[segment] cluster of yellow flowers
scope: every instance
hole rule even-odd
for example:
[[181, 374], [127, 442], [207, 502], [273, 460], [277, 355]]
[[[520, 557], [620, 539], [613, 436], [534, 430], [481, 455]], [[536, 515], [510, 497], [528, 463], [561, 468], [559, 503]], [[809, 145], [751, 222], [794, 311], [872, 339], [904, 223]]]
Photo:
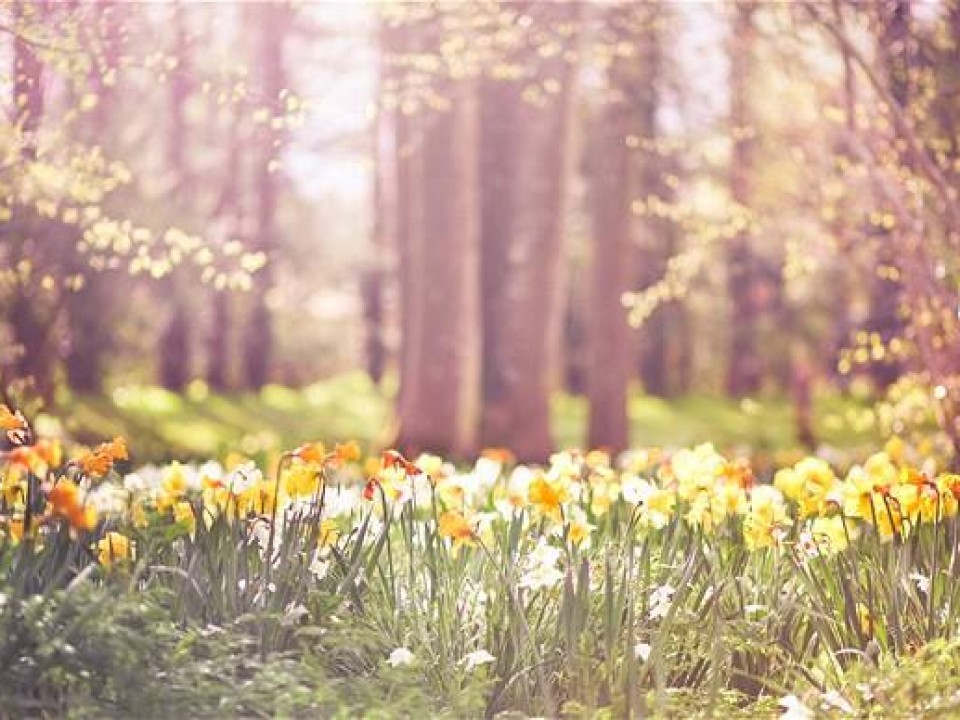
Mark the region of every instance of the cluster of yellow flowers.
[[[616, 469], [604, 452], [564, 452], [553, 456], [547, 468], [516, 467], [489, 488], [496, 508], [507, 513], [526, 506], [534, 515], [556, 525], [562, 534], [576, 546], [588, 540], [595, 526], [616, 502], [630, 507], [640, 530], [659, 530], [678, 520], [703, 536], [723, 536], [743, 543], [750, 550], [790, 545], [808, 555], [827, 555], [843, 550], [869, 527], [881, 541], [904, 540], [921, 525], [936, 523], [956, 516], [960, 494], [960, 475], [925, 473], [905, 461], [904, 444], [895, 438], [881, 451], [839, 476], [825, 460], [810, 456], [776, 472], [770, 483], [758, 482], [746, 461], [727, 459], [708, 444], [671, 453], [656, 450], [628, 453]], [[460, 544], [470, 541], [472, 528], [469, 518], [483, 517], [484, 501], [472, 507], [464, 501], [455, 507], [445, 498], [448, 509], [440, 519], [440, 531]], [[465, 484], [462, 476], [438, 480], [438, 491], [447, 483]]]
[[574, 547], [586, 547], [609, 513], [617, 512], [640, 533], [655, 532], [680, 522], [695, 534], [740, 542], [749, 550], [790, 546], [808, 556], [837, 553], [870, 528], [881, 541], [905, 538], [921, 526], [956, 516], [960, 494], [960, 475], [924, 473], [906, 461], [904, 445], [896, 440], [840, 477], [825, 460], [808, 456], [774, 474], [771, 482], [759, 482], [747, 461], [727, 459], [708, 444], [672, 452], [657, 449], [630, 451], [614, 461], [607, 452], [566, 451], [555, 454], [545, 466], [515, 464], [508, 450], [485, 450], [471, 469], [461, 469], [432, 454], [409, 460], [394, 450], [363, 460], [357, 443], [339, 444], [329, 451], [317, 442], [284, 454], [274, 477], [266, 477], [253, 462], [237, 459], [223, 467], [213, 462], [197, 468], [174, 463], [164, 468], [146, 468], [121, 477], [114, 464], [129, 457], [122, 438], [78, 453], [65, 463], [59, 446], [43, 441], [28, 445], [29, 429], [21, 416], [0, 405], [0, 426], [15, 446], [0, 455], [0, 535], [17, 543], [27, 531], [37, 538], [60, 523], [91, 544], [91, 551], [107, 567], [134, 557], [134, 543], [120, 530], [143, 529], [155, 522], [175, 523], [192, 535], [201, 521], [208, 527], [220, 517], [229, 523], [253, 521], [282, 534], [287, 521], [319, 513], [317, 545], [320, 550], [356, 528], [362, 517], [381, 516], [411, 502], [426, 522], [435, 517], [437, 532], [457, 550], [489, 539], [497, 523], [519, 520]]

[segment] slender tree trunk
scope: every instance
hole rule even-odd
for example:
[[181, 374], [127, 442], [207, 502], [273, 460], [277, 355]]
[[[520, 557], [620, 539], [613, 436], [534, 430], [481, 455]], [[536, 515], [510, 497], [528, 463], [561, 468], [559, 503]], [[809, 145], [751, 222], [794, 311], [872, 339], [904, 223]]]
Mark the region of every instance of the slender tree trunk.
[[[257, 204], [255, 248], [266, 255], [267, 265], [254, 275], [253, 303], [243, 344], [244, 374], [245, 385], [252, 389], [261, 389], [269, 380], [274, 338], [272, 314], [268, 304], [268, 297], [275, 284], [274, 263], [278, 244], [276, 217], [278, 181], [272, 165], [283, 145], [284, 132], [267, 123], [262, 125], [256, 142], [257, 148], [256, 192]], [[256, 29], [258, 41], [258, 70], [260, 74], [260, 91], [272, 117], [280, 117], [283, 112], [281, 93], [285, 89], [287, 81], [283, 55], [284, 42], [290, 9], [286, 5], [274, 4], [261, 4], [251, 10], [251, 18], [259, 25]]]
[[[64, 362], [68, 384], [73, 391], [88, 393], [102, 393], [107, 361], [115, 344], [112, 322], [114, 314], [111, 301], [118, 280], [114, 271], [91, 271], [82, 253], [74, 249], [70, 260], [72, 271], [83, 278], [83, 285], [70, 295], [66, 304], [68, 344]], [[111, 0], [104, 0], [97, 6], [97, 19], [94, 42], [98, 42], [102, 50], [99, 61], [91, 70], [90, 82], [96, 93], [97, 104], [83, 124], [84, 134], [92, 144], [101, 142], [113, 124], [117, 96], [115, 82], [118, 70], [121, 51], [121, 17], [124, 6]]]
[[[175, 43], [174, 54], [179, 63], [170, 74], [167, 161], [168, 167], [174, 179], [174, 204], [182, 207], [189, 196], [191, 183], [186, 159], [185, 146], [188, 133], [185, 112], [185, 106], [191, 91], [190, 68], [190, 54], [184, 6], [180, 3], [175, 9]], [[177, 392], [182, 391], [190, 378], [192, 362], [189, 312], [181, 285], [174, 274], [163, 283], [163, 289], [168, 301], [170, 313], [160, 338], [159, 357], [160, 382], [166, 389]]]
[[[422, 412], [423, 362], [422, 354], [425, 347], [423, 297], [419, 286], [424, 277], [423, 222], [423, 117], [414, 112], [410, 71], [390, 69], [395, 80], [398, 110], [396, 115], [393, 171], [397, 209], [396, 237], [399, 271], [399, 301], [401, 342], [399, 360], [400, 383], [397, 404], [400, 432], [397, 442], [402, 446], [418, 440], [418, 413]], [[391, 60], [419, 50], [421, 28], [409, 23], [385, 27], [384, 37]]]
[[[646, 6], [627, 16], [635, 23], [635, 43], [639, 55], [624, 79], [622, 91], [627, 93], [635, 110], [635, 118], [630, 131], [640, 138], [640, 149], [633, 152], [637, 178], [636, 195], [638, 199], [669, 203], [673, 200], [673, 193], [665, 181], [666, 161], [657, 150], [655, 143], [658, 137], [657, 114], [660, 105], [661, 59], [659, 22], [663, 19], [663, 9]], [[639, 375], [646, 393], [664, 397], [671, 394], [671, 368], [669, 358], [671, 335], [676, 329], [668, 315], [675, 315], [676, 304], [661, 305], [649, 316], [636, 334], [639, 356]], [[676, 225], [669, 219], [650, 213], [639, 224], [640, 235], [633, 245], [638, 287], [646, 287], [660, 280], [665, 273], [668, 260], [675, 250]]]
[[[555, 58], [539, 62], [538, 75], [557, 89], [529, 102], [520, 83], [492, 80], [484, 82], [482, 101], [482, 253], [481, 267], [483, 306], [483, 443], [489, 445], [509, 445], [519, 458], [544, 460], [553, 447], [550, 429], [550, 394], [559, 381], [560, 339], [563, 319], [564, 245], [572, 146], [576, 67], [561, 51]], [[514, 3], [541, 26], [578, 22], [580, 8], [575, 2], [540, 7]], [[569, 50], [576, 42], [576, 35], [567, 41]]]
[[[52, 346], [54, 319], [45, 311], [47, 303], [43, 292], [28, 280], [23, 280], [15, 290], [9, 314], [9, 322], [19, 354], [14, 357], [12, 371], [17, 379], [32, 378], [36, 392], [46, 403], [53, 400], [55, 384], [56, 354]], [[43, 64], [30, 43], [17, 33], [14, 39], [13, 66], [13, 91], [14, 125], [21, 141], [20, 154], [22, 162], [29, 163], [38, 158], [38, 135], [44, 108], [43, 77]], [[27, 208], [15, 207], [6, 229], [3, 240], [15, 248], [13, 252], [21, 257], [28, 257], [38, 240], [31, 236], [40, 229], [34, 216]], [[17, 1], [14, 5], [15, 18], [27, 20], [48, 10], [45, 1], [31, 5]]]
[[[902, 335], [904, 326], [901, 310], [902, 293], [900, 260], [899, 255], [902, 251], [902, 228], [893, 230], [870, 225], [868, 233], [873, 236], [877, 248], [876, 263], [870, 282], [870, 314], [864, 328], [869, 334], [878, 336], [882, 345], [887, 346], [893, 338]], [[892, 3], [890, 12], [883, 19], [883, 34], [880, 40], [883, 47], [888, 81], [893, 100], [902, 108], [906, 108], [909, 101], [910, 68], [909, 63], [909, 34], [910, 4], [903, 0]], [[897, 380], [903, 369], [899, 361], [887, 354], [881, 359], [871, 360], [869, 374], [878, 389], [884, 390]]]
[[379, 34], [379, 56], [378, 60], [379, 82], [376, 115], [371, 125], [371, 144], [373, 156], [372, 200], [373, 216], [371, 235], [373, 262], [363, 272], [361, 279], [361, 289], [365, 334], [365, 359], [368, 373], [373, 381], [379, 383], [384, 373], [387, 356], [385, 344], [384, 292], [385, 276], [385, 255], [387, 251], [387, 239], [392, 232], [393, 205], [389, 200], [389, 184], [386, 180], [390, 172], [391, 157], [387, 146], [391, 127], [395, 120], [384, 101], [385, 95], [384, 87], [392, 79], [387, 56], [390, 40], [390, 30], [382, 19]]
[[[757, 337], [760, 309], [758, 300], [756, 260], [752, 238], [751, 221], [747, 226], [728, 243], [727, 254], [728, 291], [732, 307], [731, 337], [727, 383], [727, 390], [730, 395], [739, 396], [754, 393], [759, 390], [762, 377], [762, 365], [757, 344]], [[748, 98], [755, 40], [755, 30], [753, 26], [753, 6], [738, 4], [735, 10], [730, 53], [730, 85], [731, 101], [730, 124], [734, 137], [730, 173], [730, 188], [732, 199], [737, 205], [747, 209], [751, 208], [755, 141], [752, 135], [752, 117]]]
[[633, 229], [633, 215], [631, 208], [634, 187], [631, 158], [626, 141], [634, 120], [634, 109], [625, 90], [632, 80], [624, 60], [616, 60], [611, 67], [608, 76], [608, 94], [600, 116], [594, 124], [594, 150], [591, 154], [590, 190], [592, 219], [593, 250], [591, 267], [588, 333], [587, 394], [590, 406], [588, 441], [590, 447], [605, 447], [617, 452], [628, 446], [629, 430], [627, 410], [628, 386], [631, 375], [634, 342], [621, 300], [635, 276], [630, 260], [636, 256], [631, 247]]
[[[243, 206], [241, 194], [244, 165], [242, 161], [242, 110], [237, 110], [232, 118], [227, 147], [226, 172], [219, 202], [214, 213], [214, 222], [222, 231], [221, 242], [241, 240], [243, 233]], [[231, 387], [231, 340], [233, 336], [234, 314], [234, 296], [228, 288], [215, 288], [211, 292], [212, 315], [208, 341], [207, 382], [212, 389], [221, 392]]]

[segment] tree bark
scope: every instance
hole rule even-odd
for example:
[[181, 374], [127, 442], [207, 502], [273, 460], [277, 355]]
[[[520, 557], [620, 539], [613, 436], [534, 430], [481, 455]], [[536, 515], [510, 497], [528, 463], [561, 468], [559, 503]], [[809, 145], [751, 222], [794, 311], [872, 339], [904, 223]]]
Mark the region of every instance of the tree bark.
[[[480, 376], [479, 285], [478, 115], [475, 79], [469, 77], [449, 78], [438, 75], [430, 78], [432, 92], [441, 99], [443, 107], [413, 116], [402, 112], [398, 120], [398, 183], [401, 311], [404, 315], [401, 360], [401, 394], [398, 406], [400, 425], [399, 445], [409, 452], [434, 451], [465, 458], [477, 450]], [[409, 50], [415, 37], [424, 30], [420, 27], [403, 27], [402, 45]], [[431, 47], [441, 37], [427, 37], [422, 39]]]
[[[482, 238], [481, 278], [483, 303], [483, 442], [487, 445], [509, 445], [520, 459], [544, 460], [553, 448], [550, 427], [550, 394], [559, 382], [563, 307], [563, 263], [570, 169], [573, 153], [572, 129], [577, 67], [563, 51], [576, 50], [576, 32], [564, 40], [563, 50], [551, 59], [535, 60], [535, 47], [519, 59], [536, 71], [536, 79], [556, 89], [532, 101], [525, 99], [521, 83], [494, 79], [483, 81], [481, 106]], [[509, 6], [532, 18], [539, 28], [578, 22], [580, 7], [573, 2], [545, 7], [527, 3], [513, 3]]]
[[[902, 232], [881, 227], [870, 226], [867, 233], [873, 236], [877, 249], [877, 261], [870, 280], [870, 315], [863, 329], [869, 333], [878, 335], [883, 345], [888, 346], [891, 340], [903, 334], [905, 324], [901, 314], [902, 287], [899, 254], [902, 250]], [[892, 100], [903, 110], [907, 107], [909, 100], [909, 29], [910, 7], [908, 1], [893, 2], [890, 10], [883, 19], [883, 33], [880, 40]], [[881, 359], [872, 359], [867, 371], [878, 390], [885, 390], [900, 377], [903, 369], [899, 361], [887, 354]]]
[[[83, 277], [83, 286], [70, 293], [66, 303], [68, 344], [64, 360], [67, 381], [71, 389], [78, 392], [97, 394], [103, 391], [108, 359], [115, 345], [112, 323], [114, 315], [111, 302], [118, 279], [115, 272], [105, 270], [91, 271], [84, 256], [77, 249], [71, 249], [72, 271]], [[98, 22], [92, 40], [102, 47], [101, 63], [95, 63], [91, 71], [90, 82], [96, 93], [97, 105], [89, 114], [89, 119], [83, 123], [84, 136], [93, 144], [101, 142], [113, 124], [117, 97], [116, 84], [104, 82], [107, 75], [117, 76], [121, 52], [121, 19], [124, 6], [112, 0], [103, 0], [97, 7]]]
[[[256, 236], [252, 245], [266, 256], [268, 262], [253, 278], [252, 305], [243, 344], [244, 384], [249, 389], [261, 389], [269, 381], [273, 350], [273, 317], [267, 300], [275, 284], [274, 262], [276, 258], [278, 239], [276, 216], [278, 192], [278, 177], [272, 166], [283, 144], [284, 131], [269, 122], [262, 124], [256, 138], [257, 156], [256, 181]], [[283, 54], [290, 9], [285, 4], [261, 4], [251, 10], [250, 17], [257, 24], [258, 62], [260, 77], [259, 90], [272, 119], [283, 115], [281, 92], [285, 89], [287, 80]]]
[[[244, 227], [242, 192], [245, 165], [242, 161], [242, 108], [234, 113], [228, 135], [226, 169], [220, 198], [214, 213], [214, 224], [221, 229], [220, 243], [242, 239]], [[207, 382], [212, 389], [223, 392], [231, 387], [231, 355], [230, 348], [234, 327], [234, 296], [228, 288], [214, 288], [211, 292], [212, 316], [208, 339]]]
[[[188, 132], [185, 111], [185, 106], [191, 91], [190, 66], [190, 49], [188, 39], [184, 5], [178, 4], [174, 12], [175, 38], [174, 55], [179, 62], [170, 75], [169, 101], [168, 110], [167, 163], [175, 184], [171, 199], [174, 205], [181, 205], [189, 195], [191, 185], [185, 151]], [[164, 388], [176, 392], [182, 391], [190, 378], [192, 367], [191, 328], [188, 309], [182, 288], [174, 274], [164, 281], [162, 287], [169, 303], [170, 314], [161, 335], [159, 351], [159, 367], [160, 381]]]
[[388, 55], [390, 40], [390, 31], [385, 20], [381, 19], [379, 30], [378, 85], [376, 115], [371, 125], [371, 146], [373, 157], [372, 193], [373, 219], [371, 228], [372, 262], [364, 270], [361, 277], [361, 292], [365, 333], [364, 343], [367, 371], [373, 381], [379, 384], [386, 367], [384, 287], [386, 276], [385, 258], [388, 238], [391, 234], [394, 219], [393, 206], [389, 198], [390, 185], [387, 181], [392, 160], [390, 156], [388, 144], [391, 127], [395, 122], [394, 113], [387, 108], [385, 87], [393, 81]]
[[[12, 360], [12, 371], [16, 379], [32, 378], [35, 391], [46, 402], [52, 402], [54, 396], [56, 360], [52, 339], [55, 324], [43, 291], [34, 285], [32, 279], [23, 279], [14, 290], [8, 320], [19, 352]], [[38, 135], [44, 110], [43, 63], [36, 53], [33, 46], [18, 33], [14, 38], [13, 67], [13, 90], [14, 124], [20, 139], [20, 159], [26, 165], [38, 158]], [[12, 255], [27, 259], [38, 241], [32, 234], [41, 230], [36, 217], [29, 208], [15, 206], [8, 226], [3, 232], [4, 238], [13, 248]], [[28, 20], [31, 14], [26, 3], [16, 2], [13, 9], [16, 19]], [[32, 13], [44, 14], [48, 8], [45, 2], [33, 4]]]
[[[726, 256], [728, 291], [731, 303], [732, 320], [730, 325], [731, 337], [727, 378], [727, 392], [734, 397], [758, 392], [762, 378], [762, 364], [757, 345], [757, 335], [760, 311], [758, 292], [757, 263], [752, 238], [752, 221], [748, 220], [745, 228], [729, 241]], [[730, 52], [730, 91], [731, 97], [730, 126], [734, 137], [729, 180], [732, 201], [738, 206], [747, 210], [751, 207], [755, 141], [752, 135], [752, 116], [748, 98], [755, 40], [755, 30], [753, 26], [753, 6], [739, 3], [735, 9]]]
[[590, 447], [604, 447], [616, 452], [628, 447], [629, 435], [627, 400], [635, 340], [627, 323], [622, 297], [633, 280], [634, 272], [631, 261], [635, 256], [632, 246], [633, 218], [631, 207], [635, 185], [630, 153], [625, 140], [634, 122], [634, 109], [626, 91], [631, 81], [629, 69], [624, 59], [616, 59], [609, 70], [607, 97], [594, 128], [594, 148], [591, 154], [590, 185], [592, 224], [592, 259], [590, 273], [590, 297], [588, 307], [587, 394], [589, 405], [588, 443]]

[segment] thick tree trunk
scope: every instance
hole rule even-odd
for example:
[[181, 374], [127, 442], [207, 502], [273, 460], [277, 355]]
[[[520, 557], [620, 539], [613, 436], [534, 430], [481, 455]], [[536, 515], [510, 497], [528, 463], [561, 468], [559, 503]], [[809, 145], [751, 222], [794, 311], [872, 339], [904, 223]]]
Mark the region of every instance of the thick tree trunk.
[[469, 81], [451, 82], [447, 90], [452, 106], [449, 111], [434, 116], [425, 136], [423, 150], [424, 202], [422, 277], [418, 279], [423, 293], [423, 381], [419, 417], [420, 435], [411, 439], [426, 449], [447, 450], [461, 457], [476, 451], [479, 404], [480, 343], [479, 332], [479, 218], [476, 151], [477, 143], [477, 109], [474, 83]]
[[591, 266], [588, 334], [587, 395], [590, 407], [588, 441], [590, 447], [604, 447], [617, 452], [628, 446], [629, 434], [627, 403], [635, 341], [626, 319], [621, 299], [633, 280], [634, 272], [631, 261], [635, 256], [631, 244], [633, 232], [633, 215], [631, 208], [634, 187], [631, 158], [626, 140], [634, 120], [632, 103], [624, 90], [631, 79], [623, 60], [617, 60], [610, 69], [608, 79], [608, 96], [594, 128], [594, 150], [591, 154], [590, 189], [592, 220], [593, 249]]
[[[406, 452], [435, 451], [466, 458], [477, 450], [480, 378], [479, 273], [478, 109], [476, 80], [469, 78], [447, 79], [441, 75], [430, 78], [432, 94], [442, 99], [443, 106], [429, 111], [411, 106], [411, 77], [405, 73], [399, 79], [401, 99], [396, 125], [397, 235], [400, 266], [401, 351], [398, 443]], [[390, 42], [398, 55], [431, 46], [442, 38], [424, 36], [425, 28], [417, 23], [390, 28]]]
[[[727, 390], [730, 395], [741, 396], [759, 391], [762, 378], [762, 364], [757, 343], [757, 336], [760, 311], [758, 294], [756, 259], [752, 239], [751, 222], [729, 242], [726, 255], [728, 291], [731, 303], [730, 343]], [[752, 135], [752, 118], [748, 98], [755, 40], [751, 6], [741, 4], [736, 6], [730, 50], [730, 87], [731, 101], [730, 124], [734, 137], [730, 171], [730, 191], [733, 202], [746, 209], [751, 208], [755, 141]]]
[[[550, 430], [550, 394], [559, 381], [560, 340], [563, 316], [563, 253], [571, 160], [576, 67], [561, 51], [556, 58], [539, 62], [538, 78], [557, 89], [533, 101], [525, 99], [521, 84], [500, 80], [484, 81], [482, 101], [482, 254], [481, 267], [483, 306], [483, 442], [487, 445], [509, 445], [519, 458], [544, 460], [553, 447]], [[519, 3], [542, 27], [578, 21], [579, 6], [569, 3], [536, 9]], [[576, 35], [566, 42], [576, 43]]]

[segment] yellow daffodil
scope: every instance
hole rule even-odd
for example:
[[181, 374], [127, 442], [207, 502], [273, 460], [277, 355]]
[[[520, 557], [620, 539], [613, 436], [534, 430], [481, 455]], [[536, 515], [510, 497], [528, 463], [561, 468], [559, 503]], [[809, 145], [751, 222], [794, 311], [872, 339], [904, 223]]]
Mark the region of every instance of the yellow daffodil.
[[99, 562], [106, 567], [111, 567], [116, 563], [127, 561], [134, 557], [134, 549], [132, 541], [124, 534], [117, 532], [108, 532], [97, 544], [98, 558]]

